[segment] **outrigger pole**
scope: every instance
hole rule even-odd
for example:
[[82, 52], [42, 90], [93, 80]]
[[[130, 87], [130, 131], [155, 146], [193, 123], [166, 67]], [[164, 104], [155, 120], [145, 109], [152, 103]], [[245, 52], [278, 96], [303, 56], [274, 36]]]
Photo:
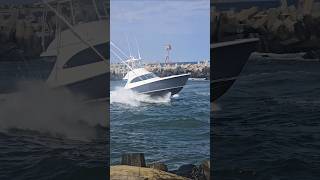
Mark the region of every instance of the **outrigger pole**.
[[107, 62], [107, 58], [106, 60], [105, 57], [96, 49], [88, 42], [81, 37], [82, 36], [78, 34], [73, 28], [73, 27], [61, 14], [54, 8], [45, 0], [42, 0], [43, 3], [51, 10], [55, 13], [57, 17], [61, 19], [69, 28], [72, 33], [85, 44], [93, 50], [103, 61]]
[[[132, 67], [117, 54], [114, 50], [110, 49], [111, 53], [112, 53], [123, 63], [138, 77], [142, 80], [143, 80], [142, 77], [137, 75]], [[117, 46], [111, 41], [110, 40], [110, 44], [114, 47], [123, 55], [127, 58], [127, 55]], [[131, 55], [130, 58], [133, 58]]]

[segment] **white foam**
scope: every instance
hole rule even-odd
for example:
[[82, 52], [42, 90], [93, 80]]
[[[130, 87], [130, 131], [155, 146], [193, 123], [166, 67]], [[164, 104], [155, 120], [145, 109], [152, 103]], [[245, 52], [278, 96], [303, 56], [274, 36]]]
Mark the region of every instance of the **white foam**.
[[169, 103], [171, 100], [171, 94], [169, 93], [162, 97], [152, 97], [148, 95], [143, 94], [139, 94], [131, 90], [125, 89], [121, 87], [119, 87], [115, 90], [110, 92], [110, 104], [117, 103], [125, 104], [130, 106], [134, 106], [136, 107], [141, 105], [141, 103], [146, 103], [159, 104]]
[[173, 98], [179, 98], [179, 94], [176, 94], [171, 97]]
[[65, 89], [52, 89], [48, 87], [42, 82], [27, 82], [20, 85], [18, 93], [1, 95], [0, 108], [0, 131], [6, 131], [12, 128], [35, 131], [61, 137], [80, 140], [88, 140], [94, 138], [96, 135], [96, 131], [95, 127], [99, 125], [106, 128], [108, 123], [107, 119], [108, 115], [106, 102], [93, 104], [86, 104], [81, 101], [79, 97], [77, 97]]

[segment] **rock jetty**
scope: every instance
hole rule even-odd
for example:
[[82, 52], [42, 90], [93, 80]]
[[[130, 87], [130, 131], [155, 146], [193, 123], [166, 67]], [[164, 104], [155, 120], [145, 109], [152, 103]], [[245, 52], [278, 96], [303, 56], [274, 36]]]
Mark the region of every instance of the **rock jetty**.
[[164, 163], [159, 162], [148, 164], [145, 162], [144, 153], [131, 153], [129, 154], [123, 154], [122, 156], [121, 165], [111, 166], [110, 171], [110, 176], [111, 180], [132, 179], [137, 179], [160, 180], [187, 180], [191, 179], [198, 180], [210, 180], [210, 161], [208, 160], [204, 161], [198, 166], [190, 164], [183, 165], [176, 170], [170, 171]]
[[259, 7], [253, 7], [236, 11], [230, 10], [219, 11], [212, 7], [211, 15], [212, 39], [213, 42], [228, 40], [228, 38], [243, 38], [257, 36], [261, 38], [260, 51], [263, 52], [285, 53], [302, 52], [306, 52], [312, 50], [320, 49], [320, 44], [318, 43], [320, 40], [320, 3], [313, 0], [297, 0], [295, 4], [288, 5], [287, 0], [281, 0], [280, 6], [275, 8], [270, 8], [266, 9]]
[[110, 179], [113, 180], [125, 180], [123, 179], [138, 180], [144, 179], [151, 180], [188, 180], [188, 178], [182, 177], [174, 174], [159, 170], [150, 168], [139, 167], [133, 166], [122, 165], [118, 165], [116, 166], [111, 166], [110, 173]]
[[[56, 16], [54, 12], [50, 11], [47, 7], [40, 3], [35, 3], [33, 4], [0, 4], [0, 61], [7, 61], [20, 60], [23, 58], [31, 59], [35, 57], [39, 57], [40, 53], [44, 51], [55, 37], [58, 29], [63, 30], [68, 27]], [[72, 1], [73, 7], [71, 12], [70, 3], [68, 2], [59, 4], [60, 14], [71, 24], [76, 24], [93, 21], [97, 19], [97, 15], [96, 15], [91, 1], [83, 0]], [[100, 0], [96, 2], [100, 2], [104, 4], [106, 10], [109, 6], [105, 0]], [[99, 12], [105, 16], [109, 16], [104, 11], [99, 9]], [[57, 8], [55, 4], [53, 8]]]
[[[202, 61], [204, 62], [192, 63], [172, 64], [147, 64], [144, 66], [148, 71], [152, 72], [161, 77], [162, 77], [179, 74], [187, 73], [191, 73], [191, 77], [194, 78], [202, 78], [209, 79], [210, 77], [210, 62], [206, 61]], [[110, 66], [111, 80], [119, 80], [123, 78], [126, 74], [128, 70], [125, 65], [121, 64], [111, 64]]]

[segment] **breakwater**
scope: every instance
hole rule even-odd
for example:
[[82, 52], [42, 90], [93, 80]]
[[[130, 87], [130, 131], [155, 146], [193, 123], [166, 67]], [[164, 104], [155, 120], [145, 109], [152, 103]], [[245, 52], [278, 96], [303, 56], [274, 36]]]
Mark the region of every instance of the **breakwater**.
[[261, 41], [259, 51], [264, 52], [282, 53], [303, 52], [313, 51], [320, 49], [319, 41], [320, 39], [320, 2], [312, 0], [298, 1], [294, 3], [289, 3], [285, 0], [283, 0], [278, 7], [272, 7], [264, 8], [253, 5], [250, 7], [238, 10], [233, 9], [231, 3], [228, 11], [225, 7], [223, 10], [213, 7], [211, 14], [212, 34], [211, 38], [212, 42], [226, 41], [227, 40], [237, 38], [245, 38], [253, 36], [259, 37]]
[[[210, 77], [210, 62], [204, 61], [204, 62], [192, 63], [188, 63], [188, 62], [184, 63], [160, 64], [161, 63], [153, 64], [145, 64], [145, 68], [149, 71], [155, 73], [157, 76], [162, 77], [173, 75], [186, 73], [190, 73], [191, 74], [191, 78], [202, 78], [209, 79]], [[111, 80], [120, 80], [125, 76], [129, 69], [123, 64], [118, 63], [116, 64], [111, 64], [110, 67]]]
[[[60, 32], [68, 28], [68, 26], [51, 10], [42, 3], [18, 4], [0, 4], [0, 61], [20, 61], [25, 58], [28, 59], [32, 59], [39, 56], [42, 52], [46, 50], [48, 46], [57, 35]], [[67, 1], [63, 3], [59, 3], [58, 7], [55, 2], [51, 4], [54, 9], [56, 9], [65, 20], [72, 25], [94, 21], [98, 19], [97, 14], [94, 10], [95, 9], [91, 1], [83, 0], [78, 0], [71, 3]], [[106, 0], [99, 0], [95, 2], [99, 5], [98, 11], [101, 18], [105, 18], [109, 15], [107, 13], [109, 6]]]

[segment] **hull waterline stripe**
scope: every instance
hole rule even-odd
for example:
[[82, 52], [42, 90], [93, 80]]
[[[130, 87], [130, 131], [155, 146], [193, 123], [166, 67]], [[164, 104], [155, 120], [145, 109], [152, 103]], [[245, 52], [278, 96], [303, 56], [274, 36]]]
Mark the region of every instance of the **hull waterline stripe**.
[[224, 78], [216, 80], [212, 80], [211, 83], [215, 83], [219, 82], [226, 81], [236, 80], [238, 78], [236, 77], [232, 77], [230, 78]]
[[176, 86], [178, 87], [173, 87], [162, 89], [150, 91], [148, 91], [137, 93], [139, 94], [143, 94], [155, 92], [163, 91], [173, 89], [182, 88], [185, 86]]
[[248, 39], [241, 39], [230, 41], [215, 43], [210, 44], [210, 48], [213, 49], [227, 46], [231, 46], [235, 45], [248, 43], [259, 42], [260, 39], [258, 38], [252, 38]]
[[[182, 77], [189, 76], [191, 75], [189, 74], [182, 74], [180, 75], [175, 75], [161, 78], [157, 77], [158, 78], [153, 78], [137, 82], [131, 83], [129, 84], [133, 84], [132, 86], [134, 87], [130, 87], [130, 89], [139, 87], [145, 85], [145, 84], [138, 84], [140, 83], [146, 81], [150, 81], [146, 83], [152, 83], [164, 81], [174, 79], [178, 79]], [[135, 85], [135, 83], [139, 83], [137, 84], [139, 85]]]

